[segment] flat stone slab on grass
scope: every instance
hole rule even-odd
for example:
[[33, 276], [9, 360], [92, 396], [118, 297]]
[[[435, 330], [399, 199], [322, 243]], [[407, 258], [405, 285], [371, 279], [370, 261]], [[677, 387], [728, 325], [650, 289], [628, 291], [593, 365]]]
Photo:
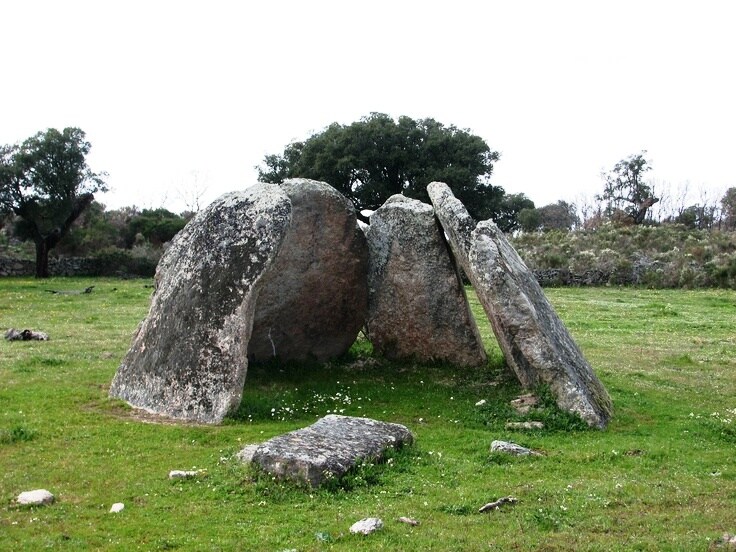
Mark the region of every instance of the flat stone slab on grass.
[[252, 462], [271, 475], [281, 479], [287, 479], [299, 483], [306, 483], [315, 488], [320, 486], [328, 479], [341, 477], [362, 460], [380, 460], [388, 448], [398, 449], [413, 442], [413, 435], [405, 426], [364, 418], [334, 415], [328, 415], [308, 427], [275, 437], [259, 445], [252, 456]]
[[428, 185], [428, 192], [436, 214], [445, 232], [455, 257], [471, 282], [489, 320], [506, 360], [524, 387], [531, 388], [547, 384], [561, 409], [577, 414], [591, 426], [605, 428], [614, 410], [609, 395], [549, 302], [534, 276], [502, 233], [492, 221], [475, 222], [447, 185], [438, 181]]

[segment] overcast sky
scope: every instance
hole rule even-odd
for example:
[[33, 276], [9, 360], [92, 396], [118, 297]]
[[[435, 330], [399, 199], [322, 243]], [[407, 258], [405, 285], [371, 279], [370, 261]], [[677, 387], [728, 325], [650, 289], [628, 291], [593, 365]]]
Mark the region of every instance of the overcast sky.
[[333, 122], [348, 124], [372, 112], [431, 119], [471, 130], [501, 154], [491, 181], [512, 193], [524, 192], [539, 206], [561, 199], [570, 200], [602, 191], [601, 172], [627, 156], [647, 149], [654, 181], [678, 186], [684, 183], [719, 194], [736, 184], [736, 3], [729, 1], [429, 1], [267, 0], [251, 2], [205, 1], [2, 0], [0, 30], [3, 76], [0, 88], [0, 144], [15, 143], [47, 128], [81, 127], [93, 145], [89, 161], [94, 170], [108, 172], [111, 191], [97, 198], [108, 206], [168, 207], [176, 212], [206, 187], [205, 201], [256, 182], [255, 166], [269, 153], [280, 153], [288, 142], [304, 139]]

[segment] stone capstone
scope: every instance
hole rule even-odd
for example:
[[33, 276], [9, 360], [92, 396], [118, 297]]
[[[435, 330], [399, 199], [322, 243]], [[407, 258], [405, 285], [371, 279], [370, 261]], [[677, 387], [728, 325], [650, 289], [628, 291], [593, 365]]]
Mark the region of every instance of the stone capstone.
[[157, 266], [156, 286], [148, 316], [138, 328], [131, 347], [117, 371], [111, 385], [110, 395], [127, 401], [134, 406], [175, 418], [215, 424], [240, 404], [247, 370], [247, 351], [261, 279], [274, 260], [287, 231], [291, 216], [291, 203], [278, 185], [260, 184], [243, 191], [224, 195], [194, 217], [174, 239]]
[[329, 479], [341, 477], [361, 461], [380, 461], [388, 448], [398, 449], [413, 442], [413, 436], [406, 426], [364, 418], [334, 415], [328, 415], [308, 427], [275, 437], [259, 445], [253, 453], [251, 459], [252, 463], [267, 473], [275, 477], [309, 485], [316, 488]]
[[334, 188], [322, 182], [304, 179], [289, 179], [279, 186], [291, 203], [291, 220], [273, 266], [265, 276], [256, 308], [252, 334], [248, 346], [249, 360], [261, 361], [271, 358], [324, 361], [344, 354], [352, 345], [365, 320], [368, 298], [367, 284], [368, 250], [363, 232], [359, 229], [353, 204]]
[[449, 251], [430, 205], [399, 195], [393, 195], [372, 215], [366, 233], [370, 255], [368, 275], [369, 307], [366, 325], [368, 337], [377, 353], [390, 359], [415, 359], [421, 361], [444, 361], [460, 366], [479, 366], [485, 364], [486, 356], [478, 329], [470, 311], [465, 292]]
[[524, 387], [533, 388], [542, 385], [548, 385], [560, 408], [577, 414], [591, 426], [602, 428], [606, 426], [612, 414], [612, 405], [609, 395], [543, 293], [542, 289], [509, 242], [492, 221], [475, 222], [460, 201], [456, 199], [446, 184], [433, 181], [428, 187], [428, 192], [438, 218], [444, 230], [456, 259], [473, 285], [507, 361]]

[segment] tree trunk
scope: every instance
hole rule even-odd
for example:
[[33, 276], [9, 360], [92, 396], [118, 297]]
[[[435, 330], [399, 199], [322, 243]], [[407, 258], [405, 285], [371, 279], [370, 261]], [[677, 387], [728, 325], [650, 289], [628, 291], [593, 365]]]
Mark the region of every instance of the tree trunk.
[[36, 256], [36, 278], [48, 278], [49, 276], [48, 258], [49, 254], [49, 248], [47, 240], [43, 238], [35, 240]]

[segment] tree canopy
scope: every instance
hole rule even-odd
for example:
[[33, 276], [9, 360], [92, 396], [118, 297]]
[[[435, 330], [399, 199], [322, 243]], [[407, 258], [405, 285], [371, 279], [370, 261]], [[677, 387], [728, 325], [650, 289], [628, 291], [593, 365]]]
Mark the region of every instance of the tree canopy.
[[596, 198], [607, 203], [607, 214], [614, 219], [622, 216], [625, 221], [636, 224], [642, 224], [646, 219], [647, 212], [651, 206], [658, 202], [659, 198], [655, 197], [649, 185], [644, 182], [644, 174], [651, 169], [651, 165], [645, 158], [646, 150], [618, 162], [611, 171], [603, 175], [604, 183], [604, 192]]
[[55, 129], [37, 133], [20, 144], [0, 146], [0, 210], [13, 213], [24, 220], [23, 231], [33, 239], [36, 247], [36, 277], [48, 277], [48, 253], [66, 234], [74, 222], [93, 201], [95, 192], [105, 190], [104, 173], [95, 173], [87, 166], [86, 157], [92, 147], [85, 139], [85, 133], [77, 128], [66, 128], [61, 132]]
[[493, 165], [499, 158], [498, 152], [492, 151], [482, 138], [454, 126], [446, 126], [431, 118], [418, 120], [403, 116], [396, 120], [385, 114], [374, 113], [347, 126], [335, 123], [304, 141], [288, 144], [282, 154], [267, 155], [262, 166], [257, 167], [260, 181], [278, 183], [287, 178], [302, 177], [325, 181], [352, 200], [358, 210], [379, 208], [391, 195], [401, 194], [428, 202], [426, 187], [431, 181], [443, 181], [448, 185], [476, 219], [502, 220], [505, 208], [503, 204], [504, 192], [503, 188], [489, 184]]

